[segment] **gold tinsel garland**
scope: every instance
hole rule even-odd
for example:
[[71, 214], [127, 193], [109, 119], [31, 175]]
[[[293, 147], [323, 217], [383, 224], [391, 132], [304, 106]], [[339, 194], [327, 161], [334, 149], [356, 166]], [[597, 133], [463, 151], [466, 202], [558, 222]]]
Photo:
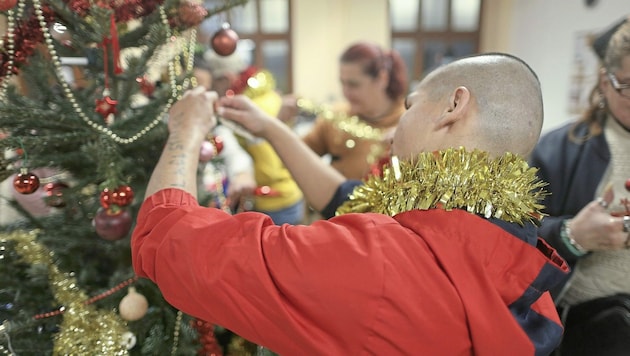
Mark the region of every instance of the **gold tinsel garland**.
[[98, 310], [93, 305], [86, 305], [87, 295], [79, 289], [76, 279], [72, 273], [62, 273], [53, 262], [53, 253], [48, 250], [36, 240], [39, 231], [19, 231], [6, 234], [0, 234], [0, 242], [13, 241], [16, 245], [16, 250], [24, 261], [31, 264], [39, 264], [47, 267], [52, 291], [57, 302], [65, 306], [63, 317], [59, 332], [54, 337], [54, 355], [128, 355], [128, 351], [122, 342], [123, 334], [128, 331], [124, 322], [112, 311], [107, 312]]
[[297, 105], [300, 110], [316, 115], [330, 122], [340, 130], [347, 133], [356, 138], [368, 140], [381, 141], [383, 136], [381, 130], [368, 124], [357, 116], [348, 116], [344, 113], [333, 110], [323, 105], [319, 106], [306, 99], [301, 98], [297, 100]]
[[[349, 134], [355, 138], [380, 141], [382, 140], [382, 133], [380, 129], [371, 126], [357, 116], [349, 116], [342, 112], [333, 110], [325, 105], [316, 105], [311, 101], [300, 97], [296, 102], [297, 107], [302, 111], [315, 115], [317, 115], [330, 122], [340, 130]], [[246, 87], [243, 94], [251, 98], [256, 98], [276, 89], [276, 82], [272, 74], [266, 70], [259, 70], [247, 79]]]
[[543, 215], [540, 210], [544, 207], [538, 202], [547, 194], [543, 188], [547, 184], [538, 180], [536, 176], [536, 169], [528, 166], [527, 162], [517, 155], [509, 153], [497, 158], [490, 158], [488, 153], [477, 150], [469, 152], [462, 148], [429, 153], [421, 153], [416, 160], [399, 162], [394, 158], [391, 165], [386, 166], [381, 177], [371, 177], [363, 185], [356, 187], [348, 201], [338, 208], [337, 215], [353, 212], [372, 212], [386, 214], [391, 216], [414, 209], [424, 210], [438, 208], [447, 210], [456, 209], [463, 209], [471, 213], [480, 214], [487, 218], [494, 217], [505, 221], [522, 224], [528, 221], [538, 223]]

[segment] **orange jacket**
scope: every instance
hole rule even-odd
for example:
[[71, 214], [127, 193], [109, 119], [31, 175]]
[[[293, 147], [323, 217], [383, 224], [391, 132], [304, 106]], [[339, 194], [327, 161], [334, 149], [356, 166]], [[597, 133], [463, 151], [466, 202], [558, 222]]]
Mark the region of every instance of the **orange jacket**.
[[[193, 197], [181, 190], [165, 189], [148, 198], [142, 206], [132, 238], [133, 265], [137, 274], [155, 281], [170, 304], [186, 313], [227, 328], [247, 339], [284, 355], [542, 355], [550, 353], [559, 342], [562, 330], [555, 307], [546, 289], [566, 272], [566, 263], [545, 245], [538, 249], [485, 219], [461, 210], [414, 210], [391, 217], [373, 213], [351, 214], [314, 222], [311, 226], [274, 225], [267, 215], [252, 212], [230, 215], [218, 209], [199, 207]], [[522, 230], [535, 237], [535, 226]]]

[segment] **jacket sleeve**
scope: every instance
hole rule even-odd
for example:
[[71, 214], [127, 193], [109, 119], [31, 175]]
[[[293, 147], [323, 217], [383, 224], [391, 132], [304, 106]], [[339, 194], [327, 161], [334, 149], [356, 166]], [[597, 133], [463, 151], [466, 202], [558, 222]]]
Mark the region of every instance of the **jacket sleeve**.
[[[588, 125], [582, 123], [575, 127], [573, 123], [569, 123], [549, 132], [543, 136], [537, 145], [530, 158], [530, 166], [538, 168], [538, 177], [543, 181], [549, 184], [546, 188], [549, 194], [545, 198], [543, 202], [545, 216], [542, 221], [539, 230], [539, 235], [545, 240], [573, 267], [579, 258], [570, 251], [562, 240], [560, 232], [564, 220], [572, 218], [585, 206], [595, 198], [596, 191], [607, 168], [611, 156], [604, 135], [588, 136]], [[574, 136], [585, 139], [571, 140], [569, 137], [569, 130], [574, 130]], [[563, 284], [551, 292], [555, 297], [561, 292]]]
[[317, 343], [339, 343], [338, 348], [358, 347], [363, 341], [353, 339], [351, 335], [362, 335], [358, 328], [366, 328], [372, 312], [366, 312], [380, 297], [383, 281], [383, 255], [380, 240], [367, 221], [358, 221], [352, 226], [323, 221], [307, 226], [274, 225], [267, 215], [252, 212], [230, 215], [218, 209], [199, 207], [192, 196], [179, 189], [165, 189], [147, 198], [141, 207], [132, 237], [132, 253], [134, 269], [139, 276], [149, 278], [157, 284], [168, 302], [185, 313], [222, 326], [251, 341], [281, 353], [292, 354], [308, 353], [308, 346], [317, 347]]
[[579, 158], [567, 148], [569, 143], [566, 130], [562, 129], [551, 132], [543, 137], [534, 150], [530, 158], [530, 166], [538, 168], [537, 175], [540, 180], [548, 184], [547, 189], [549, 193], [542, 202], [545, 207], [544, 212], [548, 215], [543, 218], [539, 231], [539, 235], [556, 250], [568, 262], [573, 265], [577, 258], [566, 246], [562, 240], [560, 233], [564, 220], [572, 218], [575, 214], [567, 212], [563, 197], [568, 193], [569, 185], [567, 170], [575, 165], [574, 161]]

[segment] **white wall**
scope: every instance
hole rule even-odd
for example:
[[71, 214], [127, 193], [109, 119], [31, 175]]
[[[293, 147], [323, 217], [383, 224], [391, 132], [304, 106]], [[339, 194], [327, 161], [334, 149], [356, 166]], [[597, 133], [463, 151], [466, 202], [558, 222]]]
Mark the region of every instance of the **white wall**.
[[[630, 14], [630, 0], [600, 0], [592, 7], [587, 7], [584, 0], [508, 0], [511, 4], [500, 15], [510, 19], [511, 21], [501, 20], [508, 27], [504, 28], [497, 27], [493, 31], [503, 31], [505, 36], [499, 36], [494, 43], [485, 43], [485, 50], [503, 50], [516, 55], [528, 62], [537, 73], [541, 81], [545, 108], [545, 124], [542, 130], [546, 131], [576, 117], [570, 113], [569, 96], [574, 50], [574, 37], [576, 33], [586, 31], [597, 31]], [[490, 2], [498, 2], [503, 0], [490, 0]]]
[[389, 21], [387, 0], [293, 0], [293, 36], [292, 40], [293, 48], [293, 57], [294, 93], [319, 102], [324, 102], [341, 99], [341, 90], [338, 78], [338, 59], [345, 48], [353, 42], [360, 40], [369, 40], [388, 48], [390, 41]]
[[[597, 0], [594, 7], [587, 7], [584, 0], [484, 0], [481, 51], [500, 51], [515, 54], [529, 63], [541, 78], [545, 107], [545, 122], [543, 130], [547, 130], [575, 117], [569, 110], [569, 94], [574, 51], [574, 36], [577, 32], [601, 30], [623, 16], [630, 14], [630, 0]], [[324, 101], [341, 97], [338, 81], [338, 56], [350, 42], [360, 39], [369, 39], [389, 47], [388, 0], [293, 0], [294, 89], [296, 93], [315, 100]]]

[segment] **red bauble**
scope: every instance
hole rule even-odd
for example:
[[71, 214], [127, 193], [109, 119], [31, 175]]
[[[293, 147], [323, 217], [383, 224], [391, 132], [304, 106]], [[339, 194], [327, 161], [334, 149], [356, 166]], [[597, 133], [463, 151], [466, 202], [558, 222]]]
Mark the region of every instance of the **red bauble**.
[[105, 209], [109, 209], [112, 205], [116, 205], [119, 207], [123, 207], [128, 205], [132, 203], [134, 197], [134, 193], [131, 187], [126, 185], [122, 185], [113, 190], [106, 188], [100, 193], [100, 205]]
[[239, 38], [238, 34], [233, 30], [230, 27], [229, 23], [224, 23], [221, 29], [214, 34], [211, 39], [210, 42], [212, 48], [218, 55], [223, 56], [228, 56], [234, 53], [236, 49]]
[[118, 101], [113, 99], [109, 96], [106, 96], [100, 99], [96, 99], [95, 102], [96, 105], [95, 112], [99, 113], [103, 118], [107, 118], [110, 114], [116, 114], [117, 110], [116, 106]]
[[98, 236], [106, 240], [115, 241], [124, 238], [129, 233], [132, 223], [132, 218], [130, 213], [125, 209], [114, 211], [109, 209], [99, 208], [92, 222]]
[[156, 85], [152, 82], [150, 80], [147, 76], [142, 76], [144, 77], [140, 77], [136, 78], [136, 82], [139, 84], [140, 90], [144, 95], [148, 97], [152, 97], [154, 92], [156, 88]]
[[212, 142], [205, 140], [207, 141], [203, 141], [201, 145], [199, 157], [199, 161], [204, 163], [209, 161], [216, 156], [216, 150], [214, 145]]
[[23, 169], [20, 173], [15, 176], [13, 183], [14, 187], [16, 191], [22, 194], [31, 194], [35, 192], [39, 188], [40, 184], [39, 178], [34, 174]]
[[47, 199], [46, 200], [46, 204], [51, 207], [59, 208], [64, 207], [66, 203], [63, 197], [63, 193], [66, 188], [68, 188], [68, 185], [62, 182], [53, 182], [45, 184], [44, 188], [46, 194]]
[[630, 192], [630, 178], [626, 180], [625, 185], [625, 189]]
[[111, 207], [112, 201], [111, 197], [112, 193], [112, 191], [107, 188], [105, 188], [100, 194], [100, 204], [104, 209], [108, 209]]
[[198, 26], [207, 16], [208, 12], [202, 4], [196, 1], [181, 1], [179, 6], [178, 11], [179, 20], [184, 27], [189, 28]]
[[0, 11], [7, 11], [12, 9], [16, 6], [17, 2], [17, 0], [0, 0]]
[[111, 194], [111, 202], [121, 207], [127, 206], [132, 203], [134, 197], [134, 193], [131, 187], [125, 185], [121, 185], [114, 190]]
[[211, 141], [215, 148], [216, 152], [216, 154], [220, 154], [222, 151], [224, 147], [224, 143], [223, 139], [219, 136], [213, 136], [212, 140]]

